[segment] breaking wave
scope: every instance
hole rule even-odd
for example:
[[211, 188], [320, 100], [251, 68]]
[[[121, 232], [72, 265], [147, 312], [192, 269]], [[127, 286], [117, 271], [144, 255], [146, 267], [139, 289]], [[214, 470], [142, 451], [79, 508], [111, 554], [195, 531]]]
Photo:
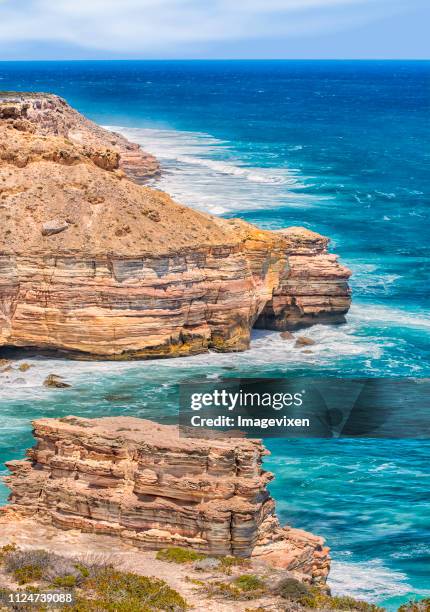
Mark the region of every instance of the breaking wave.
[[247, 163], [245, 151], [242, 157], [234, 151], [230, 143], [205, 133], [151, 128], [129, 128], [114, 126], [106, 126], [111, 130], [121, 133], [130, 140], [141, 145], [143, 149], [155, 155], [162, 165], [163, 173], [152, 182], [153, 186], [163, 190], [183, 203], [195, 208], [214, 214], [222, 215], [237, 211], [246, 211], [280, 207], [286, 205], [299, 207], [312, 205], [313, 197], [295, 191], [304, 187], [299, 171], [291, 168], [255, 167]]
[[371, 602], [380, 602], [395, 597], [408, 596], [412, 597], [417, 595], [426, 596], [430, 595], [430, 590], [425, 589], [418, 593], [409, 583], [406, 575], [385, 566], [379, 559], [358, 563], [332, 560], [328, 584], [331, 588], [333, 595], [346, 595]]

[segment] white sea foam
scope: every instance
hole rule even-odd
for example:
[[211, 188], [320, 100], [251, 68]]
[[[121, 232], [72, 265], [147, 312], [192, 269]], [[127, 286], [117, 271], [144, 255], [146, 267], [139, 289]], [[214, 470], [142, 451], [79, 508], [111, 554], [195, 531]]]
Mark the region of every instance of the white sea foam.
[[372, 323], [381, 324], [385, 327], [395, 325], [413, 328], [430, 330], [430, 316], [421, 312], [410, 312], [403, 310], [379, 305], [361, 304], [353, 303], [349, 311], [348, 320], [355, 324]]
[[[22, 399], [35, 401], [55, 395], [59, 390], [44, 387], [43, 382], [49, 374], [55, 374], [64, 378], [65, 382], [72, 384], [72, 388], [85, 376], [91, 376], [91, 386], [103, 385], [105, 375], [110, 375], [113, 371], [118, 374], [136, 368], [136, 362], [100, 362], [72, 361], [65, 359], [38, 357], [27, 357], [13, 362], [11, 371], [0, 373], [0, 401]], [[17, 369], [23, 362], [32, 366], [27, 371], [21, 372]], [[63, 392], [67, 392], [66, 388]]]
[[373, 602], [377, 602], [391, 597], [402, 596], [413, 594], [425, 596], [430, 594], [430, 591], [426, 590], [418, 592], [409, 584], [407, 576], [400, 572], [387, 567], [379, 560], [377, 559], [362, 563], [338, 561], [334, 560], [332, 562], [328, 583], [332, 590], [333, 595], [346, 595]]
[[[74, 387], [78, 384], [89, 385], [94, 389], [105, 384], [106, 376], [133, 376], [144, 385], [145, 379], [153, 373], [161, 373], [168, 369], [181, 373], [204, 370], [208, 367], [216, 369], [225, 367], [240, 368], [242, 372], [250, 371], [250, 376], [255, 375], [255, 368], [266, 369], [274, 367], [286, 372], [290, 371], [292, 367], [310, 366], [329, 367], [348, 357], [360, 357], [371, 361], [380, 357], [382, 350], [380, 339], [353, 335], [357, 327], [348, 324], [341, 326], [333, 326], [317, 325], [303, 332], [294, 332], [292, 340], [283, 340], [278, 332], [254, 330], [250, 349], [242, 353], [231, 354], [209, 353], [176, 359], [160, 360], [150, 360], [142, 362], [94, 362], [77, 361], [72, 363], [66, 360], [42, 358], [25, 358], [26, 362], [33, 366], [23, 374], [16, 369], [20, 362], [15, 363], [13, 372], [1, 374], [0, 401], [10, 399], [44, 399], [59, 392], [55, 389], [47, 389], [42, 384], [47, 375], [53, 373], [61, 376]], [[316, 343], [307, 349], [313, 352], [307, 353], [294, 347], [295, 337], [304, 333]], [[217, 372], [209, 371], [210, 376], [218, 376]]]
[[127, 128], [108, 125], [109, 129], [119, 132], [132, 141], [136, 142], [159, 159], [163, 168], [163, 174], [151, 183], [189, 206], [218, 215], [238, 211], [254, 210], [266, 208], [277, 208], [286, 204], [293, 207], [309, 206], [315, 204], [316, 198], [294, 191], [303, 186], [303, 178], [298, 171], [292, 168], [254, 167], [236, 153], [230, 143], [205, 133], [151, 128]]
[[[388, 328], [394, 325], [406, 326], [419, 329], [430, 330], [430, 317], [381, 306], [353, 304], [347, 317], [347, 323], [339, 326], [316, 325], [303, 331], [293, 332], [293, 340], [283, 340], [278, 332], [259, 330], [253, 331], [250, 349], [242, 353], [231, 354], [209, 353], [177, 359], [159, 360], [150, 360], [143, 362], [91, 362], [79, 361], [71, 363], [61, 359], [29, 358], [24, 359], [33, 366], [27, 372], [18, 372], [19, 361], [14, 366], [14, 370], [1, 375], [0, 400], [24, 398], [41, 399], [57, 391], [44, 388], [43, 382], [48, 374], [55, 373], [63, 377], [73, 385], [87, 378], [93, 387], [104, 384], [105, 377], [114, 374], [118, 376], [129, 375], [135, 370], [136, 378], [143, 380], [153, 372], [160, 372], [171, 369], [183, 372], [209, 367], [216, 369], [228, 367], [253, 372], [257, 369], [272, 368], [287, 372], [296, 367], [332, 368], [339, 364], [347, 371], [347, 362], [358, 358], [365, 368], [374, 370], [386, 349], [391, 349], [395, 340], [390, 337]], [[294, 348], [295, 338], [304, 334], [316, 342], [306, 350]], [[375, 335], [362, 334], [363, 326], [373, 325], [378, 329]], [[397, 366], [388, 359], [380, 367], [387, 371]], [[215, 371], [209, 375], [217, 375]]]
[[[246, 352], [232, 354], [216, 353], [208, 353], [185, 358], [145, 362], [146, 366], [157, 368], [172, 368], [176, 370], [197, 370], [208, 367], [215, 368], [229, 368], [240, 370], [244, 376], [248, 369], [250, 376], [254, 376], [256, 370], [275, 368], [281, 371], [289, 372], [296, 367], [308, 367], [317, 366], [322, 368], [333, 366], [346, 358], [360, 356], [364, 359], [374, 360], [381, 356], [381, 341], [376, 338], [362, 337], [353, 335], [355, 328], [348, 325], [331, 327], [323, 325], [317, 325], [307, 330], [295, 332], [292, 340], [283, 340], [278, 332], [259, 330], [253, 330], [251, 346]], [[310, 353], [294, 347], [296, 337], [303, 334], [314, 340], [315, 344], [307, 348]]]
[[252, 182], [272, 184], [296, 183], [296, 179], [286, 170], [277, 169], [251, 168], [241, 165], [241, 161], [237, 159], [235, 164], [229, 161], [214, 159], [210, 156], [223, 156], [234, 157], [229, 143], [215, 138], [207, 134], [199, 132], [183, 132], [175, 130], [144, 128], [125, 128], [112, 126], [108, 128], [121, 133], [134, 142], [138, 142], [146, 150], [155, 155], [161, 160], [168, 160], [193, 165], [202, 166], [221, 174], [243, 177]]
[[177, 161], [187, 164], [206, 167], [220, 174], [224, 174], [238, 177], [242, 177], [252, 182], [267, 184], [295, 184], [296, 180], [292, 178], [287, 179], [284, 173], [271, 171], [267, 172], [264, 168], [258, 169], [252, 169], [240, 166], [227, 162], [195, 157], [191, 155], [183, 155], [176, 157]]
[[384, 271], [383, 265], [378, 265], [367, 263], [357, 263], [353, 261], [347, 263], [352, 271], [351, 284], [353, 288], [359, 290], [360, 295], [389, 295], [396, 287], [396, 283], [402, 279], [402, 275]]
[[[392, 553], [391, 557], [395, 559], [413, 559], [419, 557], [428, 557], [430, 554], [430, 547], [428, 544], [420, 542], [411, 542], [406, 546], [405, 546], [393, 553]], [[427, 474], [423, 474], [424, 477], [429, 475]]]
[[6, 433], [10, 434], [17, 431], [21, 431], [28, 427], [28, 420], [17, 417], [14, 417], [9, 414], [1, 415], [0, 422], [0, 429], [2, 432], [2, 436], [0, 439], [0, 449], [4, 444], [8, 444], [9, 442], [8, 438], [3, 435]]
[[381, 191], [375, 190], [375, 192], [374, 192], [376, 195], [386, 199], [391, 200], [395, 198], [396, 196], [396, 194], [391, 192], [392, 193], [388, 193]]

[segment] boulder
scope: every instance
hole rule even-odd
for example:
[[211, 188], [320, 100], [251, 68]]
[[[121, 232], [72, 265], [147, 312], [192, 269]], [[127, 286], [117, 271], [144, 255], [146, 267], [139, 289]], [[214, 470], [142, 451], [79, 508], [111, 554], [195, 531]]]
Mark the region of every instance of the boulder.
[[315, 343], [316, 342], [312, 339], [304, 336], [299, 336], [296, 340], [295, 344], [294, 346], [298, 348], [308, 346], [314, 345]]
[[67, 388], [72, 386], [68, 383], [64, 382], [63, 378], [60, 376], [53, 374], [49, 374], [46, 378], [43, 383], [44, 386], [50, 388]]
[[42, 225], [42, 236], [48, 236], [62, 232], [68, 229], [69, 225], [66, 221], [62, 221], [57, 219], [53, 219], [46, 222]]
[[18, 370], [22, 372], [26, 372], [27, 371], [32, 367], [32, 365], [24, 362], [18, 366]]
[[283, 332], [282, 331], [280, 335], [281, 339], [286, 340], [292, 340], [294, 337], [292, 333], [289, 331], [287, 330]]

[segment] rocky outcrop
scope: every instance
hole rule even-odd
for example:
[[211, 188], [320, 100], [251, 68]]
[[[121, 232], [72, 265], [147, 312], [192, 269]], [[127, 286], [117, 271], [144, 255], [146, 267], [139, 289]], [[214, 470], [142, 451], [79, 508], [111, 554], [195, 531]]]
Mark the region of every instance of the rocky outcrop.
[[281, 528], [275, 513], [275, 505], [266, 488], [273, 475], [262, 469], [262, 458], [267, 453], [260, 441], [232, 438], [212, 439], [180, 438], [177, 427], [160, 425], [150, 421], [128, 417], [89, 419], [67, 417], [62, 419], [39, 419], [33, 423], [37, 445], [27, 452], [29, 460], [6, 463], [12, 474], [4, 480], [11, 490], [10, 505], [4, 509], [15, 516], [32, 517], [37, 521], [51, 524], [59, 529], [75, 529], [98, 534], [109, 534], [142, 549], [157, 549], [172, 545], [186, 547], [212, 554], [260, 558], [273, 565], [295, 572], [300, 579], [323, 586], [329, 571], [329, 551], [322, 538], [290, 527]]
[[56, 95], [39, 93], [23, 92], [0, 92], [0, 121], [9, 121], [15, 129], [26, 132], [31, 132], [44, 136], [59, 136], [65, 138], [70, 143], [85, 147], [96, 165], [108, 170], [114, 167], [118, 167], [125, 171], [129, 176], [138, 182], [144, 182], [160, 173], [160, 166], [155, 157], [143, 151], [139, 145], [130, 142], [121, 135], [107, 130], [90, 121], [67, 104], [65, 100]]
[[327, 252], [329, 239], [314, 232], [298, 227], [291, 227], [279, 233], [289, 241], [287, 269], [281, 276], [278, 286], [273, 290], [272, 298], [267, 302], [255, 325], [259, 328], [283, 331], [283, 330], [303, 327], [317, 323], [341, 323], [350, 305], [350, 295], [347, 283], [350, 272], [343, 266], [338, 263], [336, 255]]
[[242, 221], [220, 219], [176, 204], [167, 194], [137, 184], [124, 174], [136, 172], [135, 152], [124, 162], [127, 141], [93, 125], [55, 96], [10, 96], [0, 104], [0, 345], [56, 350], [80, 357], [118, 359], [181, 356], [207, 351], [238, 351], [248, 348], [252, 326], [282, 330], [315, 323], [342, 321], [351, 301], [347, 280], [351, 272], [337, 262], [336, 256], [327, 253], [328, 239], [303, 228], [292, 228], [279, 232], [264, 231]]

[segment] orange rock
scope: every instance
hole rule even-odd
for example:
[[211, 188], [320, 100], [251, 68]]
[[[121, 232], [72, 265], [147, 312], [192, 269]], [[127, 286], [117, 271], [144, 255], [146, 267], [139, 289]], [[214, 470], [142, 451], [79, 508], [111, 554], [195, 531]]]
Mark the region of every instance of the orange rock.
[[11, 490], [9, 510], [15, 516], [30, 516], [37, 521], [51, 524], [59, 529], [78, 529], [84, 532], [113, 535], [126, 543], [145, 549], [157, 549], [170, 545], [178, 545], [217, 555], [251, 556], [281, 568], [295, 572], [300, 579], [323, 586], [329, 571], [329, 551], [322, 538], [301, 530], [280, 527], [275, 511], [275, 504], [266, 487], [268, 476], [261, 466], [265, 450], [259, 440], [181, 438], [175, 426], [159, 425], [151, 421], [128, 417], [89, 419], [67, 417], [60, 419], [39, 419], [33, 423], [37, 445], [27, 453], [30, 460], [11, 461], [7, 465], [12, 474], [4, 480]]
[[159, 170], [157, 161], [121, 136], [108, 132], [84, 118], [56, 96], [40, 94], [12, 94], [5, 98], [0, 94], [0, 346], [51, 348], [82, 358], [122, 359], [183, 356], [208, 351], [241, 351], [249, 347], [251, 327], [282, 330], [313, 323], [342, 321], [351, 301], [347, 280], [350, 273], [327, 250], [328, 239], [303, 228], [291, 228], [278, 232], [263, 231], [243, 221], [220, 219], [179, 205], [163, 192], [136, 184]]

